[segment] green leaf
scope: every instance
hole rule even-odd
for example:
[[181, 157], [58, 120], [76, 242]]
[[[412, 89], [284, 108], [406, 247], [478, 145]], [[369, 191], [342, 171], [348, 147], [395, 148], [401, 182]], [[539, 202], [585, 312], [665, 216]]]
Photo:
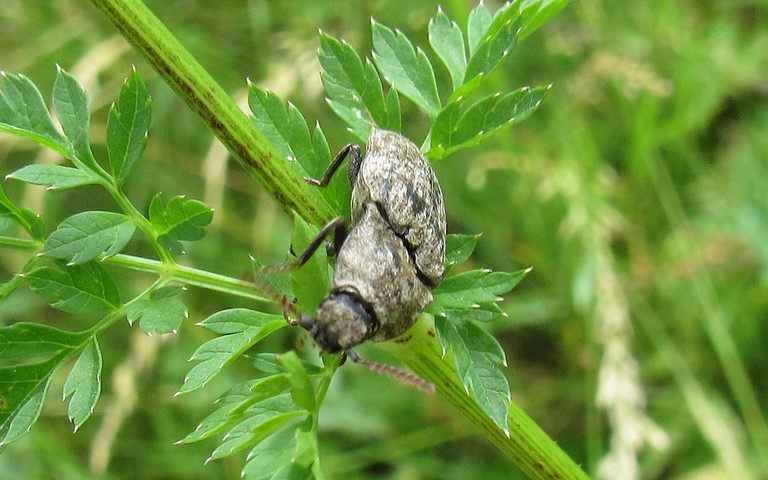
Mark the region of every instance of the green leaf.
[[309, 429], [298, 428], [296, 431], [297, 442], [293, 457], [293, 463], [301, 467], [308, 468], [315, 462], [319, 455], [317, 432], [313, 429], [309, 428]]
[[312, 386], [307, 372], [303, 367], [301, 362], [294, 351], [290, 351], [279, 356], [279, 360], [286, 371], [291, 384], [291, 395], [295, 403], [299, 406], [310, 412], [315, 412], [317, 408], [314, 388]]
[[67, 378], [63, 391], [65, 399], [71, 396], [68, 412], [69, 419], [74, 423], [75, 432], [89, 418], [93, 411], [100, 395], [102, 362], [102, 357], [96, 337], [92, 337], [91, 341], [87, 344]]
[[121, 303], [117, 289], [112, 279], [98, 263], [93, 261], [78, 265], [60, 265], [60, 268], [42, 267], [34, 270], [23, 276], [34, 291], [46, 299], [55, 308], [71, 313], [106, 312], [111, 311], [119, 307]]
[[483, 98], [467, 109], [464, 113], [458, 114], [458, 102], [451, 105], [442, 111], [434, 123], [432, 131], [430, 157], [437, 158], [442, 158], [458, 150], [476, 145], [501, 128], [510, 126], [520, 122], [528, 117], [537, 109], [550, 86], [533, 88], [525, 87], [509, 93], [493, 95]]
[[446, 266], [448, 270], [465, 262], [473, 252], [481, 234], [471, 235], [450, 234], [446, 236]]
[[202, 202], [191, 199], [187, 199], [182, 196], [175, 196], [164, 206], [160, 194], [156, 194], [150, 204], [149, 211], [149, 217], [158, 234], [158, 242], [171, 253], [183, 253], [183, 247], [180, 241], [194, 241], [203, 238], [206, 232], [206, 226], [211, 223], [213, 216], [213, 210]]
[[511, 51], [515, 44], [520, 30], [520, 20], [519, 3], [506, 5], [496, 12], [491, 23], [470, 55], [462, 85], [452, 93], [448, 103], [458, 102], [467, 97], [479, 87], [487, 79], [489, 74], [501, 65], [503, 61]]
[[30, 164], [10, 174], [6, 177], [32, 184], [39, 185], [47, 185], [50, 190], [62, 190], [92, 184], [100, 184], [103, 182], [102, 178], [89, 171], [55, 164]]
[[254, 446], [266, 438], [298, 419], [305, 418], [309, 414], [305, 410], [297, 408], [289, 395], [283, 394], [262, 401], [250, 406], [247, 410], [248, 418], [238, 423], [227, 433], [225, 441], [215, 449], [208, 460], [220, 459], [250, 447]]
[[571, 0], [539, 0], [525, 3], [522, 8], [522, 27], [519, 36], [519, 41], [527, 37], [571, 3]]
[[144, 332], [150, 335], [156, 333], [161, 334], [172, 333], [176, 334], [182, 322], [188, 315], [188, 311], [187, 307], [184, 303], [177, 299], [164, 296], [157, 298], [150, 296], [150, 298], [140, 300], [132, 304], [127, 313], [127, 317], [130, 324], [133, 324], [136, 320], [140, 321], [140, 329]]
[[508, 381], [499, 368], [498, 364], [506, 364], [503, 351], [495, 338], [472, 323], [456, 318], [437, 319], [436, 324], [438, 334], [444, 353], [449, 348], [453, 355], [458, 374], [467, 392], [472, 395], [478, 404], [499, 427], [509, 433], [508, 418], [509, 404], [511, 397]]
[[83, 345], [91, 335], [87, 332], [75, 333], [65, 331], [41, 324], [17, 323], [10, 327], [0, 327], [0, 447], [17, 439], [27, 432], [38, 418], [52, 375], [56, 368]]
[[146, 145], [147, 134], [151, 117], [151, 101], [146, 86], [135, 68], [122, 87], [117, 101], [110, 109], [107, 124], [107, 149], [113, 177], [118, 185], [122, 184], [129, 175], [143, 152]]
[[45, 234], [45, 226], [39, 216], [30, 210], [18, 207], [8, 198], [0, 184], [0, 216], [11, 219], [15, 223], [19, 224], [30, 236], [36, 240], [42, 240]]
[[[372, 126], [377, 125], [382, 128], [399, 131], [399, 102], [395, 106], [390, 98], [385, 99], [383, 89], [379, 76], [372, 63], [367, 59], [363, 62], [353, 47], [344, 41], [340, 41], [326, 34], [321, 31], [319, 58], [323, 71], [321, 78], [328, 97], [328, 103], [332, 110], [349, 125], [352, 131], [362, 142], [366, 142]], [[392, 111], [396, 107], [397, 112]]]
[[415, 49], [406, 36], [398, 31], [394, 32], [376, 21], [372, 21], [373, 41], [374, 48], [373, 57], [377, 67], [392, 87], [411, 100], [422, 109], [433, 119], [437, 116], [441, 106], [433, 69], [422, 49]]
[[468, 18], [467, 31], [467, 37], [470, 56], [474, 55], [481, 41], [487, 32], [493, 20], [493, 16], [483, 2], [479, 2], [475, 9], [471, 11]]
[[[292, 103], [288, 102], [287, 106], [274, 93], [263, 90], [252, 84], [249, 87], [249, 106], [253, 114], [253, 121], [277, 149], [279, 153], [295, 166], [300, 175], [316, 178], [321, 178], [331, 161], [331, 153], [319, 124], [311, 131], [304, 117]], [[331, 182], [328, 187], [322, 190], [323, 196], [329, 201], [337, 212], [341, 206], [344, 198], [343, 190], [350, 188], [339, 182]]]
[[53, 258], [66, 260], [71, 264], [81, 264], [89, 261], [103, 254], [108, 257], [119, 253], [125, 246], [133, 235], [136, 227], [127, 216], [118, 213], [108, 212], [91, 211], [73, 215], [62, 222], [56, 231], [49, 236], [45, 243], [43, 254]]
[[76, 79], [59, 66], [54, 86], [53, 103], [57, 113], [59, 121], [65, 134], [70, 141], [74, 150], [75, 158], [87, 169], [97, 174], [102, 172], [95, 159], [91, 150], [89, 139], [90, 117], [86, 93]]
[[[273, 479], [277, 477], [285, 478], [286, 470], [300, 468], [292, 463], [293, 458], [297, 445], [297, 433], [295, 429], [283, 429], [261, 442], [249, 453], [247, 462], [241, 474], [244, 479], [252, 480]], [[309, 470], [304, 470], [304, 478], [309, 477]]]
[[231, 428], [238, 423], [245, 417], [247, 408], [252, 405], [268, 398], [274, 397], [286, 391], [291, 386], [286, 374], [281, 373], [240, 384], [234, 387], [216, 402], [220, 407], [203, 420], [194, 431], [177, 443], [191, 443], [209, 438]]
[[471, 308], [477, 308], [482, 304], [493, 303], [501, 300], [500, 296], [512, 290], [530, 270], [524, 270], [513, 273], [503, 272], [493, 272], [486, 269], [465, 272], [449, 277], [443, 281], [439, 287], [433, 291], [434, 300], [428, 307], [429, 312], [440, 316], [446, 309]]
[[434, 18], [431, 19], [429, 25], [429, 40], [430, 44], [448, 69], [452, 81], [453, 89], [457, 89], [463, 82], [467, 65], [463, 34], [458, 24], [450, 20], [446, 14], [440, 9]]
[[[49, 387], [53, 376], [47, 375], [39, 384], [35, 382], [37, 387], [31, 393], [26, 401], [19, 408], [13, 409], [7, 420], [3, 421], [2, 416], [0, 416], [0, 448], [17, 440], [27, 433], [38, 419]], [[21, 368], [19, 372], [25, 372], [29, 369]], [[0, 388], [4, 390], [3, 385]], [[0, 373], [4, 373], [1, 369]]]
[[254, 345], [275, 331], [287, 325], [283, 317], [245, 309], [234, 309], [218, 312], [199, 324], [218, 333], [229, 333], [206, 342], [197, 349], [190, 360], [200, 362], [192, 368], [186, 376], [184, 382], [178, 393], [187, 393], [201, 388], [237, 358]]
[[59, 132], [55, 127], [52, 118], [38, 89], [30, 79], [23, 75], [17, 75], [0, 72], [0, 77], [3, 81], [3, 86], [0, 90], [0, 130], [30, 139], [41, 145], [51, 148], [70, 158], [75, 156], [69, 143]]

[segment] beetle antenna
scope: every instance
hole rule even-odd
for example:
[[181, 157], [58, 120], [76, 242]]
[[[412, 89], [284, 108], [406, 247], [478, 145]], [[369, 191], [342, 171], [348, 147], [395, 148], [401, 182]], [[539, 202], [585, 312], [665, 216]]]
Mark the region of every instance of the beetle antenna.
[[393, 377], [410, 386], [431, 394], [435, 392], [435, 385], [425, 380], [413, 373], [390, 365], [364, 359], [351, 349], [346, 349], [344, 352], [348, 358], [354, 362], [368, 367], [370, 370]]

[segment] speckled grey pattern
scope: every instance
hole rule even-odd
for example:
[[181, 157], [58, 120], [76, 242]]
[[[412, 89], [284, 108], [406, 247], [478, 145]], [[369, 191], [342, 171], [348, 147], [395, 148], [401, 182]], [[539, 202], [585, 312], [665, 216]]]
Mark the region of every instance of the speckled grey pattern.
[[323, 350], [334, 352], [348, 349], [368, 339], [382, 341], [396, 337], [412, 326], [424, 308], [432, 299], [431, 289], [440, 284], [444, 273], [446, 225], [442, 193], [432, 167], [414, 143], [397, 133], [373, 128], [370, 136], [365, 158], [361, 160], [359, 149], [354, 146], [345, 150], [349, 157], [349, 169], [352, 186], [352, 219], [349, 231], [338, 249], [331, 294], [321, 304], [315, 317], [302, 315], [300, 324], [308, 329]]

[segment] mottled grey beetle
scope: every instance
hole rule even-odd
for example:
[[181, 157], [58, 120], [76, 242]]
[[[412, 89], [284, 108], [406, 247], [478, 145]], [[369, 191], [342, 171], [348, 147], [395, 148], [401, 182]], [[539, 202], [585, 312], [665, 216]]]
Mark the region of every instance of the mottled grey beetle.
[[334, 158], [322, 180], [306, 179], [310, 184], [325, 187], [345, 159], [349, 159], [349, 180], [352, 186], [351, 221], [348, 232], [341, 217], [330, 221], [293, 265], [301, 265], [307, 261], [330, 233], [334, 233], [334, 249], [337, 257], [331, 292], [321, 303], [315, 316], [300, 314], [291, 322], [308, 330], [322, 350], [333, 353], [344, 351], [354, 360], [360, 360], [350, 349], [366, 340], [381, 341], [391, 339], [403, 333], [413, 325], [424, 308], [432, 299], [431, 290], [440, 284], [444, 273], [446, 224], [442, 192], [433, 170], [416, 145], [399, 133], [373, 128], [368, 141], [366, 155], [363, 159], [358, 145], [348, 145]]

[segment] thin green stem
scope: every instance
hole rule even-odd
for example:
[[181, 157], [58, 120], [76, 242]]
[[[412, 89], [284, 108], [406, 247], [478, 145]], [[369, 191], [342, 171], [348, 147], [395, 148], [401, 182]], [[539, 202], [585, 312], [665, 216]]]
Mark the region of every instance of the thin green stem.
[[296, 174], [265, 137], [210, 75], [146, 6], [141, 0], [90, 0], [137, 50], [141, 52], [179, 96], [208, 124], [215, 134], [249, 173], [256, 178], [287, 212], [295, 211], [310, 223], [321, 227], [336, 215], [317, 189], [313, 189]]

